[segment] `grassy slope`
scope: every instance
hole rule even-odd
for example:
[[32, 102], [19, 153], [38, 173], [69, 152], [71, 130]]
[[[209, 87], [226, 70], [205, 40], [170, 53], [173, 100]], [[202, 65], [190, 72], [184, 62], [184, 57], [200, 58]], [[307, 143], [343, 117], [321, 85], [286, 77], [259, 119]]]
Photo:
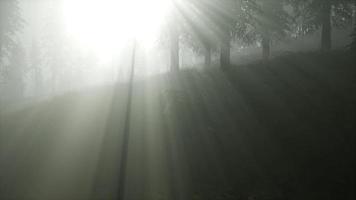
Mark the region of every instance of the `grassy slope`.
[[[340, 51], [327, 54], [295, 54], [278, 58], [266, 63], [258, 63], [237, 67], [225, 73], [215, 69], [182, 71], [177, 75], [164, 75], [135, 85], [127, 178], [127, 195], [133, 199], [174, 199], [171, 195], [185, 199], [237, 199], [255, 195], [260, 199], [353, 199], [355, 180], [354, 166], [355, 138], [356, 69], [350, 57]], [[108, 88], [63, 96], [16, 112], [0, 115], [0, 195], [1, 199], [59, 199], [115, 199], [123, 116], [125, 109], [125, 85], [116, 89]]]

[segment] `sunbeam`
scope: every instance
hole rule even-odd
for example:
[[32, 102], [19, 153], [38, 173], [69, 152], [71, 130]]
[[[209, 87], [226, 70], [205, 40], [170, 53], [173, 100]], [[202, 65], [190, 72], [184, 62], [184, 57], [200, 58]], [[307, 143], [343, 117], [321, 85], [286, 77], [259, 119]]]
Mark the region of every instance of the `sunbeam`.
[[169, 0], [153, 0], [149, 1], [143, 0], [84, 0], [65, 0], [63, 7], [63, 13], [64, 21], [68, 34], [78, 42], [85, 48], [91, 48], [101, 54], [107, 54], [115, 49], [123, 47], [129, 39], [135, 37], [138, 41], [146, 46], [152, 45], [158, 37], [158, 32], [164, 22], [166, 16], [169, 14], [171, 5]]
[[320, 200], [339, 199], [348, 200], [355, 199], [355, 191], [356, 75], [355, 59], [356, 41], [356, 1], [351, 0], [92, 0], [0, 0], [0, 200], [256, 200], [307, 199]]

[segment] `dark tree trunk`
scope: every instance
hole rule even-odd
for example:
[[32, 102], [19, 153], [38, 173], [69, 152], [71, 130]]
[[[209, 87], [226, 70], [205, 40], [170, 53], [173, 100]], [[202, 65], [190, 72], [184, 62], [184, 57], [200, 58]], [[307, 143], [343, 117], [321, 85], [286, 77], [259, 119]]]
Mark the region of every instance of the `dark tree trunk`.
[[220, 57], [220, 61], [221, 69], [225, 70], [229, 68], [231, 63], [230, 62], [230, 35], [229, 31], [225, 31], [225, 33], [223, 37], [221, 42]]
[[356, 25], [355, 28], [354, 27], [353, 32], [351, 36], [352, 36], [353, 40], [350, 46], [350, 49], [354, 52], [356, 52]]
[[170, 32], [170, 69], [173, 72], [175, 72], [179, 71], [179, 36], [178, 31], [176, 27], [172, 26]]
[[322, 13], [322, 24], [321, 43], [321, 50], [323, 51], [327, 51], [331, 49], [331, 28], [332, 30], [331, 23], [331, 4], [330, 0], [325, 0], [325, 2], [323, 2]]
[[205, 64], [206, 66], [210, 66], [211, 64], [211, 49], [210, 45], [206, 45], [205, 48], [205, 57], [204, 55], [205, 59]]
[[269, 36], [266, 36], [266, 35], [262, 37], [262, 43], [261, 41], [262, 51], [262, 55], [264, 60], [268, 60], [270, 56], [270, 44], [271, 42]]

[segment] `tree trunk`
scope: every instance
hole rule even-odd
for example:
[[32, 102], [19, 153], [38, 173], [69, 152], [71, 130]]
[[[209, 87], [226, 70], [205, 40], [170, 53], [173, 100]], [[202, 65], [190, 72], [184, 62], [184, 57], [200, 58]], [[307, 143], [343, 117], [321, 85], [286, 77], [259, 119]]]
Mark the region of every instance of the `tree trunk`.
[[37, 97], [41, 96], [42, 88], [42, 80], [41, 71], [39, 67], [40, 66], [35, 66], [35, 75], [34, 73], [35, 79], [35, 93], [36, 97]]
[[230, 62], [230, 35], [229, 31], [225, 31], [225, 33], [223, 37], [221, 42], [220, 57], [220, 61], [221, 69], [225, 70], [229, 68], [231, 63]]
[[[2, 46], [1, 39], [2, 39], [0, 34], [0, 59], [3, 57], [2, 52]], [[0, 62], [0, 64], [1, 64], [1, 63]]]
[[269, 37], [265, 35], [262, 38], [261, 47], [262, 45], [262, 55], [264, 60], [268, 60], [270, 56], [270, 44], [271, 42]]
[[330, 0], [326, 0], [324, 4], [323, 3], [322, 14], [322, 23], [321, 48], [322, 51], [327, 51], [331, 49], [331, 28], [332, 30], [331, 23], [331, 4]]
[[177, 28], [173, 25], [171, 26], [170, 35], [170, 69], [172, 72], [176, 72], [179, 71], [179, 36]]
[[356, 25], [356, 0], [354, 2], [352, 14], [352, 25], [353, 31], [355, 29]]
[[206, 45], [205, 50], [205, 66], [210, 66], [211, 64], [211, 49], [210, 45]]

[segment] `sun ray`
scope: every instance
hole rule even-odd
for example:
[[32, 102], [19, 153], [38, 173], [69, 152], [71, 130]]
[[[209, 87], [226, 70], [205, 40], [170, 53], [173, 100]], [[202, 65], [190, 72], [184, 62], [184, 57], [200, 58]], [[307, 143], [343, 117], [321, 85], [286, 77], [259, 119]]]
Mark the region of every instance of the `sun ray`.
[[107, 55], [114, 51], [118, 51], [123, 48], [126, 42], [134, 37], [144, 46], [152, 46], [158, 36], [158, 33], [167, 15], [169, 14], [171, 6], [170, 0], [152, 0], [150, 1], [142, 0], [64, 0], [63, 12], [64, 22], [68, 35], [75, 42], [84, 48], [93, 50], [100, 55]]

